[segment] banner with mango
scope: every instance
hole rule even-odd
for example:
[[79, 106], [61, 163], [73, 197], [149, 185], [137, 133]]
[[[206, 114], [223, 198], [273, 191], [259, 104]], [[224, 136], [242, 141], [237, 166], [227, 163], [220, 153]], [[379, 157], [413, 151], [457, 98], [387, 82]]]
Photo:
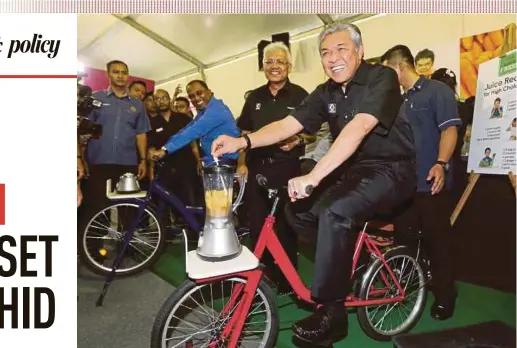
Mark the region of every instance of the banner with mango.
[[460, 43], [460, 98], [465, 99], [475, 96], [477, 87], [478, 67], [482, 63], [499, 56], [504, 42], [504, 28], [490, 32], [461, 38]]

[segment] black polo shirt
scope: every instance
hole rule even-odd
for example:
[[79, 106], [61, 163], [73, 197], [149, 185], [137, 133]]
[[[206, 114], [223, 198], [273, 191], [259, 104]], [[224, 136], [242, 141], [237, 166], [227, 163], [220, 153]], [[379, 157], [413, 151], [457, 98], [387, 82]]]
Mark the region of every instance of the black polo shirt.
[[[254, 132], [271, 123], [280, 120], [284, 118], [307, 97], [308, 93], [305, 89], [287, 80], [283, 88], [279, 90], [276, 96], [272, 95], [269, 89], [269, 83], [258, 88], [252, 91], [247, 98], [237, 124], [240, 130]], [[304, 154], [304, 146], [299, 146], [288, 152], [282, 151], [276, 144], [272, 146], [257, 148], [251, 150], [248, 155], [250, 160], [267, 158], [284, 159], [298, 158]]]
[[[169, 138], [177, 133], [193, 120], [183, 113], [171, 112], [171, 115], [168, 121], [160, 115], [154, 117], [150, 119], [151, 126], [151, 130], [148, 134], [148, 141], [149, 147], [153, 147], [159, 149], [164, 146]], [[196, 160], [190, 145], [188, 145], [170, 154], [165, 157], [165, 162], [169, 164], [180, 165], [196, 165]]]
[[392, 69], [381, 65], [373, 65], [362, 61], [352, 80], [348, 83], [344, 92], [341, 85], [330, 80], [320, 85], [291, 113], [304, 127], [306, 132], [315, 133], [320, 129], [323, 122], [329, 122], [330, 131], [334, 140], [345, 126], [359, 113], [367, 113], [373, 115], [379, 122], [372, 132], [366, 137], [352, 158], [356, 160], [371, 159], [414, 159], [415, 155], [413, 135], [405, 112], [405, 108], [401, 107], [403, 102], [396, 72]]

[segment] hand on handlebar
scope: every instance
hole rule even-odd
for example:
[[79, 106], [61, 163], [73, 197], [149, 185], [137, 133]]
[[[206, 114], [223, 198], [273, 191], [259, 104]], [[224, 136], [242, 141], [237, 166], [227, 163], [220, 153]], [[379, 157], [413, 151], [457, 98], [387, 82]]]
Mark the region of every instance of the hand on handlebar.
[[288, 193], [290, 198], [292, 202], [301, 199], [308, 197], [312, 192], [315, 187], [319, 184], [310, 174], [303, 176], [294, 178], [288, 181]]
[[157, 150], [153, 148], [152, 148], [148, 150], [148, 158], [154, 161], [157, 161], [161, 159], [166, 155], [165, 151], [161, 149]]

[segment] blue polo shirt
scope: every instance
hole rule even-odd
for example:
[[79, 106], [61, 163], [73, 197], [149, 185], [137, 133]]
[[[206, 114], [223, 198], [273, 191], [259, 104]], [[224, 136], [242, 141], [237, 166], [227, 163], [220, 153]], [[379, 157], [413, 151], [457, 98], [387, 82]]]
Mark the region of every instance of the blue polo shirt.
[[[406, 113], [414, 135], [416, 152], [418, 177], [417, 192], [431, 192], [432, 182], [426, 180], [430, 170], [436, 163], [438, 159], [441, 132], [450, 127], [454, 126], [458, 127], [462, 125], [458, 110], [458, 105], [453, 92], [447, 85], [435, 80], [429, 80], [421, 76], [414, 85], [404, 96], [404, 104], [406, 108]], [[453, 184], [453, 163], [451, 158], [449, 163], [450, 167], [445, 179], [445, 189], [451, 189]]]
[[[204, 164], [207, 166], [214, 164], [214, 160], [211, 154], [211, 149], [213, 141], [221, 135], [226, 135], [234, 137], [240, 136], [240, 132], [237, 127], [236, 122], [229, 108], [220, 100], [212, 96], [205, 109], [199, 111], [195, 119], [190, 122], [187, 126], [170, 138], [164, 146], [169, 154], [189, 144], [193, 141], [199, 139], [203, 155]], [[220, 159], [227, 160], [229, 159], [234, 160], [238, 160], [238, 153], [224, 154]]]
[[126, 93], [126, 96], [119, 98], [109, 89], [108, 90], [98, 91], [93, 94], [93, 97], [102, 103], [102, 107], [93, 111], [89, 117], [93, 121], [102, 125], [102, 135], [99, 140], [92, 139], [88, 142], [87, 149], [87, 157], [90, 164], [103, 164], [134, 165], [138, 164], [136, 140], [136, 135], [150, 131], [150, 124], [142, 102], [136, 99], [132, 98]]

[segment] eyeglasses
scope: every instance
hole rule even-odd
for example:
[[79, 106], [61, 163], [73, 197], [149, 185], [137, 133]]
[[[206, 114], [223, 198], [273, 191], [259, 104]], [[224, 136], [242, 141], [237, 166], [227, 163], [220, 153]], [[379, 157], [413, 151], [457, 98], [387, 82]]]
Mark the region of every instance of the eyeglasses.
[[281, 66], [285, 66], [289, 63], [285, 60], [281, 59], [266, 59], [268, 60], [264, 60], [263, 63], [264, 65], [269, 66], [276, 64]]

